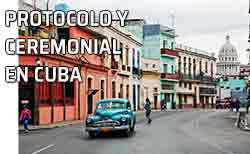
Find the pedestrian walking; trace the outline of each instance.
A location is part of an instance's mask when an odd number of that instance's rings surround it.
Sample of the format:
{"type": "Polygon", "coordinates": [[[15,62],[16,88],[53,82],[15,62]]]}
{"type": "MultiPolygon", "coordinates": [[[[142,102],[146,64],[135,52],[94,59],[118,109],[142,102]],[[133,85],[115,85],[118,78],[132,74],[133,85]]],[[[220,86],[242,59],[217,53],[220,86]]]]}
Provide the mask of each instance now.
{"type": "Polygon", "coordinates": [[[249,114],[250,101],[249,99],[247,99],[246,106],[246,113],[249,114]]]}
{"type": "Polygon", "coordinates": [[[235,103],[236,112],[238,113],[240,109],[240,104],[241,104],[238,98],[235,103]]]}
{"type": "Polygon", "coordinates": [[[151,112],[151,103],[149,99],[147,97],[144,107],[145,111],[145,115],[147,119],[149,124],[153,121],[152,120],[150,116],[151,112]]]}
{"type": "Polygon", "coordinates": [[[28,133],[29,129],[28,127],[29,121],[31,118],[31,110],[26,107],[28,106],[24,105],[24,108],[21,112],[20,119],[19,119],[23,125],[26,133],[27,131],[28,133]]]}

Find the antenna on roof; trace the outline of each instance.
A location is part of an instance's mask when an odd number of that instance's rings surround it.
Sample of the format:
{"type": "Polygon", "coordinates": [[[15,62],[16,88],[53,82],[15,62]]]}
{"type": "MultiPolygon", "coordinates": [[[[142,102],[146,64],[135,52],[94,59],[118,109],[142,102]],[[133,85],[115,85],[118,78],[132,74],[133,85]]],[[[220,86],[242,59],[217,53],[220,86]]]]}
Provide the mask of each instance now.
{"type": "Polygon", "coordinates": [[[171,21],[171,25],[174,30],[175,27],[175,15],[174,10],[170,10],[170,15],[171,21]]]}

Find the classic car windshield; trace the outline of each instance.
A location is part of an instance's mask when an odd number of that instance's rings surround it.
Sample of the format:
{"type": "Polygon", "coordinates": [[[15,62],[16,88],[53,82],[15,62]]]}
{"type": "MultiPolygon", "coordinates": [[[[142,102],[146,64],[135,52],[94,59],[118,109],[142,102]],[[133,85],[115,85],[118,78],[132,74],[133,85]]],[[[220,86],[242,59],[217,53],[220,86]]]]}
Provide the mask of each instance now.
{"type": "Polygon", "coordinates": [[[125,109],[126,108],[126,104],[125,103],[117,102],[102,102],[104,103],[100,103],[97,105],[97,109],[125,109]]]}

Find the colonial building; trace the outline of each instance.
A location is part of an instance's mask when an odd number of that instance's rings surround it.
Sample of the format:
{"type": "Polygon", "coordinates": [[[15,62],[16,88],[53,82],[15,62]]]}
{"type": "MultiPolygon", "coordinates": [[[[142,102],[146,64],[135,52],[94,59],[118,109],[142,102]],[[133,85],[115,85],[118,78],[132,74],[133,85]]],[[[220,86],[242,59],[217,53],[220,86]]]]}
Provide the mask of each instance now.
{"type": "Polygon", "coordinates": [[[110,81],[113,87],[108,90],[110,90],[111,98],[128,98],[132,105],[132,109],[136,111],[136,110],[140,109],[140,105],[141,86],[141,82],[140,80],[141,76],[140,72],[141,58],[141,48],[142,44],[135,39],[130,34],[123,30],[121,30],[115,27],[88,27],[92,30],[98,33],[102,34],[112,42],[114,38],[117,42],[117,45],[122,54],[120,55],[111,55],[108,59],[108,63],[111,64],[111,71],[114,75],[110,81]]]}
{"type": "Polygon", "coordinates": [[[219,51],[218,60],[219,60],[216,65],[217,69],[217,74],[223,76],[238,76],[240,71],[240,62],[238,62],[238,56],[237,51],[234,45],[231,44],[230,40],[230,36],[226,36],[226,43],[223,45],[222,46],[219,51]]]}
{"type": "Polygon", "coordinates": [[[215,77],[215,63],[216,59],[213,54],[203,51],[182,45],[178,45],[176,49],[179,55],[178,60],[178,69],[179,79],[177,89],[177,100],[178,108],[195,108],[199,107],[204,108],[213,107],[215,103],[216,91],[216,83],[214,79],[215,77]]]}
{"type": "Polygon", "coordinates": [[[157,109],[160,108],[159,99],[160,91],[161,87],[160,82],[161,78],[160,73],[161,64],[159,60],[150,59],[142,58],[142,70],[143,74],[142,81],[143,85],[142,98],[144,101],[141,101],[141,105],[142,107],[147,97],[148,98],[149,98],[152,103],[152,105],[151,103],[153,109],[157,109]]]}
{"type": "Polygon", "coordinates": [[[161,101],[162,102],[166,103],[168,109],[175,109],[176,107],[176,84],[178,80],[177,68],[176,66],[177,62],[178,54],[175,50],[176,46],[175,37],[176,37],[175,30],[165,26],[161,26],[160,37],[161,55],[160,59],[161,63],[161,93],[160,97],[161,101]]]}
{"type": "Polygon", "coordinates": [[[157,24],[150,24],[146,23],[143,19],[127,19],[125,25],[125,29],[132,33],[137,37],[139,41],[143,43],[142,54],[143,59],[142,60],[142,70],[143,74],[142,79],[144,92],[142,95],[141,105],[143,105],[146,99],[149,98],[152,103],[152,108],[156,109],[160,107],[160,102],[163,101],[166,103],[168,108],[175,108],[176,100],[176,84],[178,76],[176,72],[176,61],[177,53],[174,51],[176,43],[175,42],[175,36],[176,38],[175,30],[163,25],[157,24]]]}
{"type": "MultiPolygon", "coordinates": [[[[86,27],[70,27],[66,25],[63,27],[55,27],[52,25],[49,27],[42,26],[38,27],[19,27],[19,37],[28,39],[30,38],[39,39],[44,38],[65,39],[66,41],[72,38],[76,39],[80,38],[91,39],[99,39],[108,38],[111,44],[113,39],[116,39],[118,43],[118,47],[122,53],[121,55],[91,55],[87,54],[81,55],[37,55],[35,56],[31,55],[19,56],[19,66],[28,66],[30,70],[29,78],[29,82],[19,82],[19,111],[21,111],[23,103],[27,103],[32,112],[32,118],[31,122],[34,124],[47,124],[70,120],[82,120],[94,112],[97,101],[104,98],[114,98],[116,97],[127,98],[131,101],[133,109],[136,110],[139,108],[140,96],[140,89],[141,85],[140,78],[140,67],[141,63],[140,56],[140,48],[141,44],[127,34],[113,27],[98,27],[94,28],[86,27]],[[69,68],[78,67],[83,78],[82,82],[75,81],[73,82],[56,82],[50,83],[45,81],[43,82],[35,82],[34,77],[34,68],[37,66],[43,66],[51,68],[61,66],[65,66],[69,68]]],[[[32,10],[32,5],[23,2],[21,4],[32,10]]]]}

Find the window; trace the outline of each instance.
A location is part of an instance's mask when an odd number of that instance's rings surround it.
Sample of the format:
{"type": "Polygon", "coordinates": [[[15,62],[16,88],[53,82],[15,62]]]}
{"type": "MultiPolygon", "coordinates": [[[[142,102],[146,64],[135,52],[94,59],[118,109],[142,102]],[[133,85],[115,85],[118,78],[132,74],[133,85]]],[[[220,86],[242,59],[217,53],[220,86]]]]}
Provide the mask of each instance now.
{"type": "Polygon", "coordinates": [[[192,88],[192,84],[190,82],[189,84],[189,90],[193,89],[192,88]]]}
{"type": "Polygon", "coordinates": [[[145,67],[148,68],[148,63],[145,63],[145,67]]]}
{"type": "Polygon", "coordinates": [[[175,66],[171,65],[171,71],[174,75],[175,71],[174,73],[174,67],[175,66]]]}
{"type": "MultiPolygon", "coordinates": [[[[110,42],[112,49],[114,46],[117,50],[118,48],[118,43],[117,39],[112,37],[111,40],[111,44],[110,42]]],[[[113,49],[110,50],[113,51],[113,49]]]]}
{"type": "Polygon", "coordinates": [[[67,44],[70,36],[68,35],[70,35],[69,32],[69,28],[57,28],[58,37],[58,41],[63,40],[61,39],[65,39],[65,43],[67,44]]]}
{"type": "Polygon", "coordinates": [[[191,75],[191,58],[189,58],[188,61],[188,74],[191,75]]]}
{"type": "Polygon", "coordinates": [[[163,64],[163,71],[164,73],[168,73],[168,64],[163,64]]]}
{"type": "Polygon", "coordinates": [[[174,50],[174,42],[171,42],[171,49],[174,50]]]}
{"type": "Polygon", "coordinates": [[[180,80],[179,85],[179,87],[182,87],[182,82],[180,80]]]}
{"type": "Polygon", "coordinates": [[[163,48],[167,48],[168,44],[167,45],[167,40],[163,40],[163,48]]]}
{"type": "Polygon", "coordinates": [[[123,98],[123,84],[120,84],[120,96],[118,97],[123,98]]]}
{"type": "Polygon", "coordinates": [[[205,71],[207,74],[208,70],[208,62],[206,62],[205,65],[205,71]]]}
{"type": "Polygon", "coordinates": [[[123,63],[123,44],[124,43],[120,42],[120,46],[118,47],[121,49],[119,49],[121,52],[120,57],[122,65],[123,63]]]}
{"type": "Polygon", "coordinates": [[[69,98],[73,98],[74,96],[74,82],[67,81],[66,83],[65,81],[65,96],[69,98]]]}
{"type": "Polygon", "coordinates": [[[197,60],[193,59],[193,73],[195,76],[196,72],[196,61],[197,60]]]}
{"type": "Polygon", "coordinates": [[[202,72],[202,61],[200,61],[199,63],[200,75],[202,72]]]}
{"type": "Polygon", "coordinates": [[[214,66],[212,61],[211,63],[211,76],[213,76],[213,71],[214,67],[213,69],[214,66]]]}
{"type": "Polygon", "coordinates": [[[187,104],[187,95],[184,95],[184,103],[187,104]]]}
{"type": "Polygon", "coordinates": [[[132,52],[133,50],[132,55],[132,67],[135,67],[135,57],[136,59],[135,54],[135,49],[133,48],[132,52]]]}
{"type": "Polygon", "coordinates": [[[184,74],[186,74],[186,57],[184,57],[184,74]]]}
{"type": "Polygon", "coordinates": [[[105,97],[105,89],[104,82],[105,84],[104,80],[101,80],[101,89],[100,87],[101,93],[101,99],[104,99],[105,97]]]}
{"type": "Polygon", "coordinates": [[[154,64],[153,63],[152,68],[155,68],[157,66],[154,64]]]}
{"type": "Polygon", "coordinates": [[[185,81],[184,86],[184,88],[187,88],[187,83],[185,81]]]}
{"type": "Polygon", "coordinates": [[[116,98],[116,85],[115,81],[112,81],[112,98],[116,98]]]}
{"type": "Polygon", "coordinates": [[[126,88],[126,98],[129,99],[129,85],[127,85],[126,88]]]}

